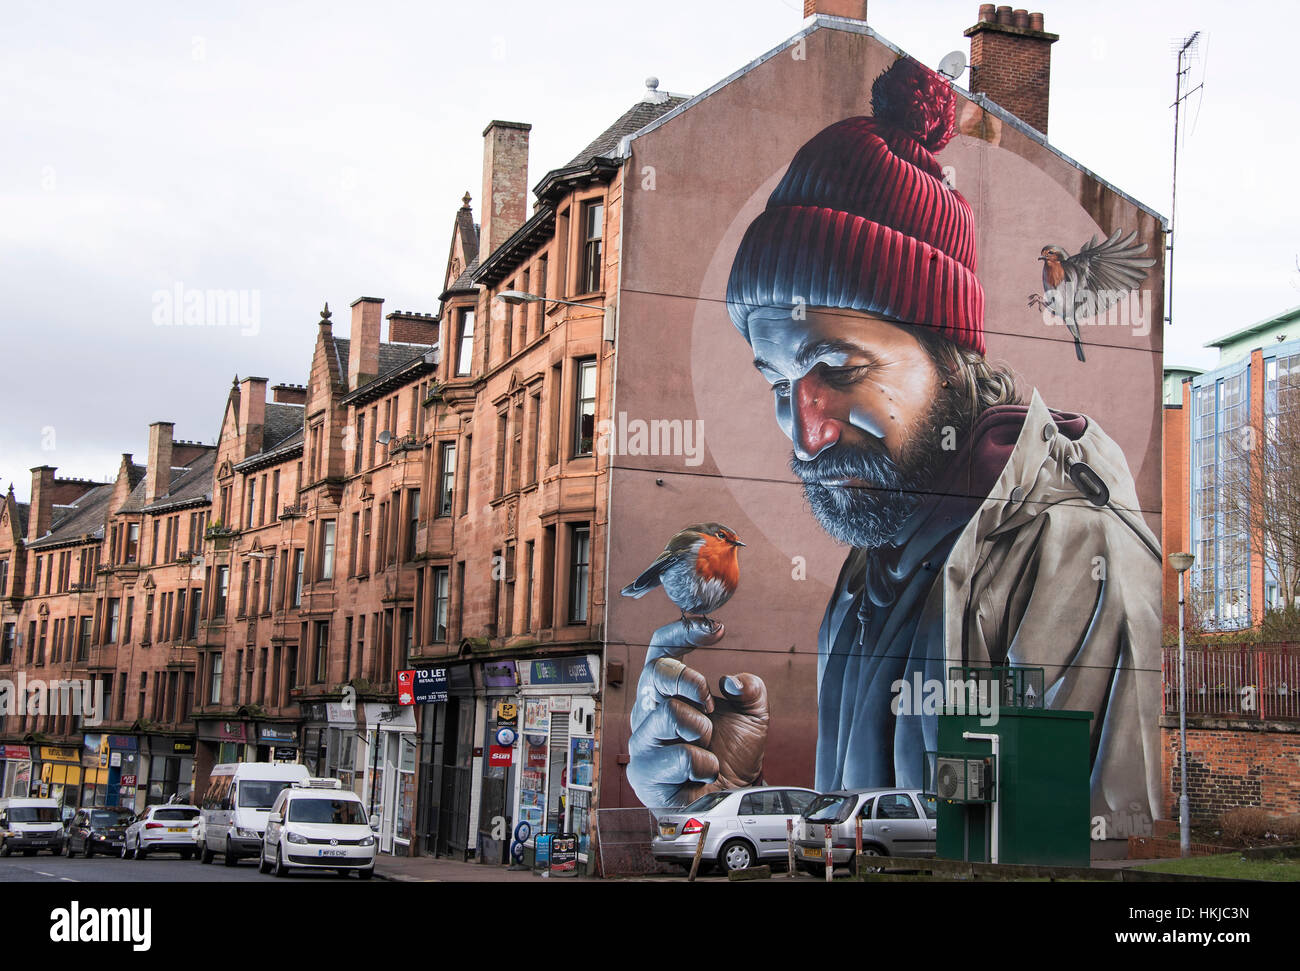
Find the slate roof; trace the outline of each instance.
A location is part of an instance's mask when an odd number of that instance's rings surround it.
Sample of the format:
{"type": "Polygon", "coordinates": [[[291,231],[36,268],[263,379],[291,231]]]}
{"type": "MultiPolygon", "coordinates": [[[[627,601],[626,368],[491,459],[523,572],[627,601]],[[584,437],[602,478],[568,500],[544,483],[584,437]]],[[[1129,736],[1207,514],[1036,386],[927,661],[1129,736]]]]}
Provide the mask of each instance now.
{"type": "MultiPolygon", "coordinates": [[[[375,378],[382,377],[408,363],[415,358],[419,357],[437,345],[403,344],[380,343],[379,350],[378,373],[375,378]]],[[[348,358],[350,351],[350,339],[336,338],[334,340],[337,353],[341,361],[340,372],[345,378],[348,370],[348,358]]]]}
{"type": "Polygon", "coordinates": [[[19,529],[19,535],[25,537],[27,531],[29,511],[30,506],[29,503],[15,503],[17,512],[16,517],[17,525],[19,529]]]}
{"type": "Polygon", "coordinates": [[[173,506],[198,500],[210,501],[211,497],[210,489],[216,457],[216,449],[205,449],[191,464],[188,468],[173,468],[170,482],[168,495],[159,498],[153,503],[142,507],[143,511],[154,512],[162,511],[173,506]]]}
{"type": "Polygon", "coordinates": [[[595,158],[617,158],[619,145],[623,138],[632,135],[689,99],[683,96],[669,95],[665,101],[654,103],[643,100],[634,105],[572,159],[563,169],[584,166],[595,158]]]}
{"type": "Polygon", "coordinates": [[[305,406],[289,403],[274,402],[266,404],[263,436],[263,452],[270,451],[286,441],[293,435],[302,431],[305,411],[305,406]]]}
{"type": "MultiPolygon", "coordinates": [[[[476,257],[465,267],[461,273],[444,292],[443,297],[454,292],[463,291],[474,291],[476,288],[472,278],[474,273],[479,268],[479,261],[476,257]]],[[[477,252],[477,245],[474,250],[477,252]]]]}
{"type": "Polygon", "coordinates": [[[36,549],[79,542],[85,534],[102,536],[110,502],[115,490],[114,484],[107,483],[92,488],[80,497],[76,502],[66,506],[57,505],[53,507],[53,524],[49,534],[28,544],[28,549],[36,549]]]}
{"type": "Polygon", "coordinates": [[[128,470],[128,482],[131,491],[117,512],[135,512],[143,509],[145,490],[145,479],[148,467],[132,463],[128,470]]]}

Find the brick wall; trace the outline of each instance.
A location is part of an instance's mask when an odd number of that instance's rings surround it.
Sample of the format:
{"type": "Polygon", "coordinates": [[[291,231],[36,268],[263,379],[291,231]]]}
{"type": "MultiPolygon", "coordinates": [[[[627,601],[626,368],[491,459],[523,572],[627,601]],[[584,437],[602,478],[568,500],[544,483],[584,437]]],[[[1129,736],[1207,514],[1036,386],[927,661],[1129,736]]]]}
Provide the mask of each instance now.
{"type": "MultiPolygon", "coordinates": [[[[1216,719],[1198,719],[1188,725],[1188,777],[1190,808],[1193,821],[1211,821],[1227,810],[1240,807],[1262,808],[1275,817],[1300,813],[1300,725],[1272,723],[1258,724],[1216,719]]],[[[1180,785],[1179,734],[1176,719],[1162,718],[1163,780],[1163,800],[1166,818],[1176,818],[1180,785]]]]}

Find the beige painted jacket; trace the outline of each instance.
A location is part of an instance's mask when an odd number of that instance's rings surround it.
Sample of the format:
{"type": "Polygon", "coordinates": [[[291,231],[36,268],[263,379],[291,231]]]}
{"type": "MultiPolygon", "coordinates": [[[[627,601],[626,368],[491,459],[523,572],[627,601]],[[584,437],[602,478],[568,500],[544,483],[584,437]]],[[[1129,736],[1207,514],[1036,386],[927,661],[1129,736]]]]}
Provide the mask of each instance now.
{"type": "Polygon", "coordinates": [[[1095,712],[1091,727],[1095,756],[1091,789],[1091,813],[1112,820],[1122,814],[1162,817],[1159,716],[1161,703],[1161,574],[1159,544],[1142,519],[1130,470],[1120,449],[1092,420],[1076,442],[1059,433],[1036,390],[1014,450],[990,495],[960,535],[943,566],[942,585],[944,635],[948,665],[1002,662],[1045,668],[1045,706],[1095,712]],[[1082,468],[1068,473],[1076,462],[1097,473],[1094,480],[1082,468]]]}

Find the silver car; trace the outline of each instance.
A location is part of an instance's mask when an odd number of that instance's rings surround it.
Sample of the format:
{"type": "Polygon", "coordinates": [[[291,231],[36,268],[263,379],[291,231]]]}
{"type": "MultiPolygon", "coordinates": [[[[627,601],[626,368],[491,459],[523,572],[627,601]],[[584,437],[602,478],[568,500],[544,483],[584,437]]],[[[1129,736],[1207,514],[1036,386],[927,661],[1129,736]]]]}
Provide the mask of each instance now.
{"type": "Polygon", "coordinates": [[[915,790],[877,788],[833,791],[819,796],[809,807],[799,822],[796,845],[796,865],[806,869],[824,868],[826,862],[825,827],[831,825],[833,862],[855,871],[856,820],[861,818],[863,854],[869,856],[927,857],[936,853],[936,804],[934,796],[915,790]]]}
{"type": "Polygon", "coordinates": [[[798,819],[817,797],[816,791],[801,788],[769,786],[717,791],[703,796],[681,810],[656,811],[657,833],[651,844],[655,859],[690,866],[705,822],[710,823],[701,858],[703,864],[717,863],[726,871],[745,869],[763,862],[787,860],[787,820],[792,820],[797,828],[798,819]]]}

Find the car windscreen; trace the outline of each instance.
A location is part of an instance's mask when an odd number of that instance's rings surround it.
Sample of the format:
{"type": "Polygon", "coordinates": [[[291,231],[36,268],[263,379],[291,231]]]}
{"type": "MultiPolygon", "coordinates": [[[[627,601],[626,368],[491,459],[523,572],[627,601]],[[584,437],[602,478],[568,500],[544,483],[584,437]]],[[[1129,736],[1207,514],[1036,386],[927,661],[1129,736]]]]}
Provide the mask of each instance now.
{"type": "Polygon", "coordinates": [[[60,810],[55,807],[14,807],[9,810],[8,816],[11,823],[62,823],[62,816],[60,810]]]}
{"type": "Polygon", "coordinates": [[[829,794],[818,796],[809,807],[804,817],[810,823],[838,823],[847,820],[851,814],[856,801],[855,797],[839,795],[829,794]]]}
{"type": "Polygon", "coordinates": [[[919,798],[927,819],[937,819],[937,798],[933,795],[921,794],[919,798]]]}
{"type": "Polygon", "coordinates": [[[297,798],[289,802],[288,822],[345,825],[367,825],[367,819],[362,805],[354,800],[315,798],[297,798]]]}
{"type": "Polygon", "coordinates": [[[199,815],[199,809],[192,807],[169,807],[155,810],[152,818],[156,820],[179,821],[188,821],[196,819],[199,815]]]}
{"type": "Polygon", "coordinates": [[[271,809],[279,793],[290,786],[290,781],[248,780],[243,780],[238,783],[238,803],[239,807],[266,810],[271,809]]]}
{"type": "Polygon", "coordinates": [[[90,815],[90,826],[96,829],[102,829],[127,826],[132,818],[133,814],[125,811],[119,812],[108,810],[95,810],[90,815]]]}
{"type": "Polygon", "coordinates": [[[727,790],[705,794],[684,808],[681,812],[702,813],[710,811],[715,808],[731,794],[727,790]]]}

